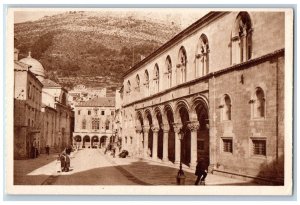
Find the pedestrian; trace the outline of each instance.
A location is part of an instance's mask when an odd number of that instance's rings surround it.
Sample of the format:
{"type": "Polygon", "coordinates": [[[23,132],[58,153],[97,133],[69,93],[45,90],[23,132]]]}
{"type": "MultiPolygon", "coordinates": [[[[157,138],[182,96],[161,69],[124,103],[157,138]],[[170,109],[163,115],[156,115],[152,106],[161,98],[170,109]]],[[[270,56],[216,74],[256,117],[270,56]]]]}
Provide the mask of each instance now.
{"type": "Polygon", "coordinates": [[[50,149],[49,145],[46,145],[46,149],[45,147],[46,151],[46,154],[49,155],[50,153],[50,149]]]}
{"type": "Polygon", "coordinates": [[[199,161],[197,164],[195,174],[197,177],[196,182],[195,180],[195,185],[198,185],[199,183],[200,180],[200,186],[201,184],[205,185],[205,179],[207,175],[207,170],[204,166],[202,161],[199,161]]]}
{"type": "Polygon", "coordinates": [[[61,169],[63,173],[65,170],[66,162],[66,158],[64,153],[63,153],[60,155],[61,169]]]}

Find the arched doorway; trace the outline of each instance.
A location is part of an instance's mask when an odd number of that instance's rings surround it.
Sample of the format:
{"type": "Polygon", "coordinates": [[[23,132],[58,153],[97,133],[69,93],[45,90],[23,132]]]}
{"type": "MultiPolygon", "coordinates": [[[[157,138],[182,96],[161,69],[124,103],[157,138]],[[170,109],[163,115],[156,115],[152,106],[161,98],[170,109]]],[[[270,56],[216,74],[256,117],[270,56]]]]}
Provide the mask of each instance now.
{"type": "Polygon", "coordinates": [[[182,131],[184,134],[183,138],[181,141],[181,159],[182,163],[188,166],[189,166],[191,157],[191,133],[187,126],[189,121],[189,113],[186,107],[183,106],[179,108],[179,113],[182,125],[182,131]]]}
{"type": "Polygon", "coordinates": [[[148,135],[148,150],[151,150],[147,153],[149,153],[149,157],[152,157],[153,143],[153,132],[151,128],[153,124],[152,119],[152,117],[150,111],[146,111],[146,118],[148,122],[150,127],[148,135]]]}
{"type": "Polygon", "coordinates": [[[99,143],[99,139],[98,136],[93,136],[92,139],[91,144],[91,148],[97,148],[99,143]]]}
{"type": "Polygon", "coordinates": [[[197,132],[197,161],[201,161],[204,163],[205,167],[208,167],[209,165],[209,125],[208,114],[208,110],[207,106],[205,102],[200,101],[200,102],[196,104],[195,110],[197,114],[197,118],[199,122],[200,126],[197,132]]]}
{"type": "Polygon", "coordinates": [[[106,142],[107,136],[102,136],[100,139],[100,146],[99,147],[101,148],[106,146],[106,142]]]}
{"type": "Polygon", "coordinates": [[[82,148],[90,148],[90,137],[86,135],[85,137],[84,135],[83,142],[82,148]]]}
{"type": "Polygon", "coordinates": [[[173,125],[174,121],[174,117],[173,112],[170,106],[168,106],[165,108],[165,112],[168,124],[169,124],[168,141],[168,155],[169,161],[173,162],[174,164],[175,160],[175,134],[173,125]]]}
{"type": "Polygon", "coordinates": [[[78,149],[80,145],[82,140],[81,141],[81,136],[77,135],[74,137],[74,140],[73,145],[78,149]]]}
{"type": "Polygon", "coordinates": [[[159,159],[163,159],[163,132],[162,127],[161,127],[163,123],[162,116],[160,110],[157,109],[155,113],[156,115],[157,120],[159,127],[157,142],[157,156],[159,159]]]}

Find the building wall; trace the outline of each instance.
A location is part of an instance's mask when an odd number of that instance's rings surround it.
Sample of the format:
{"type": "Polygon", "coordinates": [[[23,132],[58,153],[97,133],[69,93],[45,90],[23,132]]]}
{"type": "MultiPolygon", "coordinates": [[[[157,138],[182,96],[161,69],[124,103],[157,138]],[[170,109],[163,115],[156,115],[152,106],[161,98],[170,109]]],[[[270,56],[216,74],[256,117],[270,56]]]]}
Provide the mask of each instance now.
{"type": "MultiPolygon", "coordinates": [[[[185,140],[189,146],[185,152],[190,152],[190,160],[195,160],[195,152],[198,160],[203,158],[208,159],[209,170],[219,173],[251,178],[260,179],[264,182],[271,181],[275,183],[283,183],[284,129],[284,101],[284,20],[284,12],[249,12],[252,26],[251,58],[241,63],[235,62],[233,42],[231,42],[232,32],[238,12],[231,12],[214,19],[210,22],[206,22],[192,33],[184,34],[183,40],[171,42],[167,49],[125,76],[123,84],[124,88],[123,107],[121,111],[122,119],[122,149],[126,149],[133,155],[139,155],[140,149],[144,151],[149,147],[143,147],[146,133],[150,130],[149,138],[155,138],[153,133],[159,129],[157,136],[161,137],[161,132],[169,130],[164,126],[167,122],[166,111],[167,107],[171,110],[175,123],[179,123],[182,129],[187,126],[190,131],[185,140]],[[195,64],[195,57],[198,39],[203,32],[207,37],[209,44],[209,71],[206,76],[196,75],[195,64]],[[178,84],[176,75],[178,74],[178,53],[181,46],[185,47],[187,55],[187,75],[186,82],[178,84]],[[265,112],[264,117],[260,119],[254,119],[255,92],[259,86],[264,92],[265,112]],[[167,89],[167,78],[165,63],[168,54],[172,60],[172,87],[167,89]],[[257,140],[266,140],[266,154],[253,154],[253,144],[257,140]],[[231,99],[231,120],[222,120],[225,116],[224,97],[226,93],[231,99]],[[187,111],[189,119],[187,125],[182,125],[179,111],[183,106],[187,111]],[[159,65],[159,90],[155,90],[157,85],[154,78],[155,63],[159,65]],[[198,122],[200,109],[208,108],[208,118],[198,122]],[[232,140],[232,151],[224,151],[224,140],[232,140]],[[147,68],[149,75],[149,93],[145,82],[144,73],[147,68]],[[199,152],[198,144],[202,138],[205,142],[203,151],[199,152]],[[137,88],[136,74],[140,76],[140,87],[137,88]],[[161,114],[163,126],[159,124],[157,114],[161,114]],[[196,140],[192,141],[195,137],[195,130],[197,131],[196,140]],[[196,107],[203,103],[202,108],[196,107]],[[203,126],[203,122],[208,130],[203,126]]],[[[157,149],[161,151],[163,141],[157,141],[157,149]]],[[[174,147],[174,143],[179,143],[176,139],[167,144],[174,147]]],[[[174,149],[178,158],[181,149],[174,149]]],[[[191,161],[190,165],[192,169],[195,162],[191,161]]],[[[152,153],[158,151],[152,148],[152,153]]],[[[150,157],[145,153],[143,157],[150,157]]],[[[156,156],[152,157],[156,161],[156,156]]]]}
{"type": "MultiPolygon", "coordinates": [[[[175,67],[179,63],[178,54],[180,48],[182,45],[186,49],[187,57],[187,81],[195,80],[195,66],[196,58],[195,58],[197,46],[201,34],[205,34],[207,36],[209,44],[209,72],[214,72],[223,69],[232,65],[232,49],[230,46],[231,40],[231,35],[238,12],[232,12],[223,16],[199,28],[194,32],[185,36],[183,40],[173,43],[172,46],[156,57],[148,61],[147,63],[131,73],[124,78],[124,89],[126,94],[128,86],[126,82],[130,81],[131,85],[131,90],[130,94],[124,96],[124,104],[130,103],[148,96],[157,93],[154,88],[154,68],[157,63],[159,67],[159,75],[161,80],[159,86],[159,91],[163,91],[166,90],[166,65],[165,67],[166,57],[169,55],[172,61],[172,83],[173,87],[177,85],[176,76],[178,72],[178,68],[175,67]],[[144,75],[146,68],[149,73],[150,83],[149,93],[144,85],[145,81],[144,75]],[[136,77],[137,73],[140,77],[140,89],[136,91],[136,77]]],[[[262,55],[284,47],[284,12],[249,12],[252,23],[253,32],[252,33],[252,41],[253,45],[252,54],[252,59],[262,55]],[[265,40],[267,39],[272,39],[272,41],[265,40]],[[277,36],[274,39],[273,36],[277,36]]]]}
{"type": "Polygon", "coordinates": [[[40,82],[33,75],[30,71],[16,71],[16,69],[14,73],[15,79],[14,84],[15,89],[14,104],[14,158],[18,159],[30,157],[30,151],[33,145],[34,141],[38,149],[40,149],[41,113],[40,115],[41,105],[41,94],[42,86],[40,82]]]}

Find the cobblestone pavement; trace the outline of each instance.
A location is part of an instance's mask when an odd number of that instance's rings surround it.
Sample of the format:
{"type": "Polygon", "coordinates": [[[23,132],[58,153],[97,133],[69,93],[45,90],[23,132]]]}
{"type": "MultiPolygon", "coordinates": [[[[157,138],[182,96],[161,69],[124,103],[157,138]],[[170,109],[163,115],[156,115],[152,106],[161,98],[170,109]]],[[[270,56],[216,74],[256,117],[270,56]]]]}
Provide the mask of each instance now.
{"type": "MultiPolygon", "coordinates": [[[[22,160],[15,160],[14,171],[14,179],[15,184],[42,185],[176,185],[176,176],[179,168],[171,163],[167,164],[163,164],[160,162],[154,162],[150,160],[142,160],[134,158],[114,158],[108,153],[105,155],[101,149],[85,149],[71,154],[71,163],[70,172],[56,173],[56,157],[58,156],[53,154],[49,156],[43,155],[36,159],[22,160]]],[[[216,175],[208,174],[206,181],[206,185],[250,185],[252,184],[241,180],[216,175]]],[[[196,178],[192,170],[185,168],[186,185],[193,185],[196,178]]]]}

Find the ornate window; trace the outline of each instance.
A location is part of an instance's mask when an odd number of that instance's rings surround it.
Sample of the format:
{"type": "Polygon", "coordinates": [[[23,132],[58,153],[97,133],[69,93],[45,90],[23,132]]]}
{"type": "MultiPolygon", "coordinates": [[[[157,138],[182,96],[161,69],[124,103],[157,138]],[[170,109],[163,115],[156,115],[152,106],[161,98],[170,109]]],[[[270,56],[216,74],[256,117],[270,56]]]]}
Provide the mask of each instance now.
{"type": "Polygon", "coordinates": [[[106,120],[105,123],[105,129],[108,130],[109,130],[110,125],[110,121],[108,120],[106,120]]]}
{"type": "Polygon", "coordinates": [[[154,86],[156,94],[158,91],[159,93],[159,82],[160,84],[159,80],[160,82],[159,69],[158,64],[155,64],[154,72],[154,76],[153,81],[154,79],[154,86]]]}
{"type": "Polygon", "coordinates": [[[196,77],[204,76],[204,75],[208,74],[209,70],[209,47],[208,40],[205,34],[202,34],[200,37],[197,47],[196,60],[196,77]]]}
{"type": "Polygon", "coordinates": [[[136,88],[138,92],[140,88],[140,78],[138,74],[136,76],[136,88]]]}
{"type": "Polygon", "coordinates": [[[146,95],[149,96],[150,95],[149,88],[149,74],[147,70],[145,70],[145,75],[144,73],[145,79],[145,83],[144,84],[146,88],[146,95]]]}
{"type": "Polygon", "coordinates": [[[97,131],[100,127],[100,119],[98,118],[92,118],[92,129],[97,129],[97,131]]]}
{"type": "Polygon", "coordinates": [[[131,84],[129,80],[127,82],[127,93],[130,94],[131,90],[131,84]]]}
{"type": "Polygon", "coordinates": [[[187,56],[185,48],[182,46],[179,51],[178,59],[178,63],[176,67],[177,67],[177,80],[178,84],[186,82],[187,62],[187,56]]]}
{"type": "Polygon", "coordinates": [[[232,53],[231,51],[232,59],[232,64],[235,64],[247,61],[251,58],[252,48],[252,25],[250,17],[248,13],[246,12],[240,12],[236,19],[233,32],[232,31],[231,45],[232,53]]]}
{"type": "Polygon", "coordinates": [[[166,59],[166,64],[165,62],[166,67],[166,71],[165,75],[166,73],[167,80],[166,85],[167,83],[167,88],[173,87],[172,86],[172,64],[170,56],[168,55],[166,59]]]}
{"type": "Polygon", "coordinates": [[[82,122],[82,129],[86,129],[86,119],[83,119],[82,122]]]}

